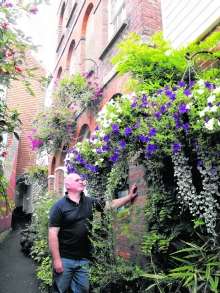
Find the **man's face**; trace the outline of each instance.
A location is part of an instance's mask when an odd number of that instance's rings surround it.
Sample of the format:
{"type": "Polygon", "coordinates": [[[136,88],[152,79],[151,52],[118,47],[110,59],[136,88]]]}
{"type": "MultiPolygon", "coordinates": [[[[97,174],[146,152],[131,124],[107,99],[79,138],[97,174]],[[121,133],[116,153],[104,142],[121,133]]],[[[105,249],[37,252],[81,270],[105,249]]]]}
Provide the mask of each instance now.
{"type": "Polygon", "coordinates": [[[75,174],[69,174],[65,179],[65,186],[67,190],[67,191],[72,192],[82,192],[84,190],[85,182],[80,176],[80,175],[73,173],[75,174]]]}

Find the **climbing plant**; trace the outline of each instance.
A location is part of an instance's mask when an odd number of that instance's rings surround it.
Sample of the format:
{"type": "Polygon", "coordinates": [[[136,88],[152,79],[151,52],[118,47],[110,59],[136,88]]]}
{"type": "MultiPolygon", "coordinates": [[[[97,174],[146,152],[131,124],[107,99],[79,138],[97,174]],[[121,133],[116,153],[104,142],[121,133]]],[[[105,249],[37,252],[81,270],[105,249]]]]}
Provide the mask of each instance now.
{"type": "MultiPolygon", "coordinates": [[[[207,58],[206,53],[197,59],[197,63],[193,65],[190,58],[190,64],[185,60],[186,53],[197,54],[202,50],[209,51],[207,55],[218,57],[220,52],[212,53],[209,48],[213,48],[220,40],[219,33],[215,33],[201,43],[194,43],[183,49],[173,50],[161,37],[155,36],[149,44],[143,43],[139,37],[135,36],[130,37],[119,46],[119,54],[113,59],[120,73],[130,72],[134,78],[129,82],[137,92],[130,95],[124,95],[109,103],[98,113],[96,129],[89,139],[77,144],[70,150],[65,162],[69,172],[77,171],[89,178],[99,178],[105,188],[106,200],[111,199],[119,180],[115,176],[115,170],[122,170],[122,163],[135,156],[138,162],[144,165],[146,170],[145,178],[148,184],[149,190],[148,200],[145,208],[146,222],[145,234],[142,243],[142,253],[146,258],[147,268],[139,267],[139,277],[146,280],[144,289],[172,292],[203,292],[205,287],[210,293],[219,291],[217,266],[212,263],[219,264],[218,257],[214,258],[212,251],[214,248],[217,256],[219,243],[218,235],[219,227],[219,173],[220,91],[219,68],[209,69],[201,71],[198,63],[207,58]],[[200,273],[209,270],[209,274],[204,277],[195,273],[198,268],[195,264],[205,254],[197,247],[204,247],[206,255],[205,265],[200,273]],[[200,283],[196,284],[190,278],[200,278],[200,283]],[[187,74],[187,68],[194,71],[194,75],[187,74]],[[177,256],[184,254],[182,261],[177,256]],[[188,268],[186,259],[190,260],[188,268]],[[191,260],[192,249],[194,253],[191,260]]],[[[111,226],[107,231],[112,233],[111,240],[106,236],[98,240],[102,243],[111,243],[114,239],[114,230],[111,226]]],[[[93,274],[101,277],[94,280],[95,284],[104,280],[99,267],[93,274]]],[[[119,264],[115,259],[111,266],[111,271],[117,271],[119,264]]],[[[109,272],[109,265],[100,257],[100,263],[109,272]]],[[[118,279],[113,273],[111,281],[118,279]]],[[[128,269],[123,272],[125,277],[128,269]]]]}

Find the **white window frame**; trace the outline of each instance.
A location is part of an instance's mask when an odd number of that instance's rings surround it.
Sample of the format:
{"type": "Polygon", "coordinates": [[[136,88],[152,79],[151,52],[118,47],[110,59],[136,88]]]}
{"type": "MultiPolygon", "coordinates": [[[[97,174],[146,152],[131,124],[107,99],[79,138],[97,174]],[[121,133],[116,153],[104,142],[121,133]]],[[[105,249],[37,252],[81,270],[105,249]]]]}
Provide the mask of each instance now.
{"type": "Polygon", "coordinates": [[[115,35],[120,28],[123,23],[126,19],[126,9],[125,5],[126,1],[124,0],[109,0],[108,4],[109,18],[109,28],[108,32],[109,40],[115,35]]]}

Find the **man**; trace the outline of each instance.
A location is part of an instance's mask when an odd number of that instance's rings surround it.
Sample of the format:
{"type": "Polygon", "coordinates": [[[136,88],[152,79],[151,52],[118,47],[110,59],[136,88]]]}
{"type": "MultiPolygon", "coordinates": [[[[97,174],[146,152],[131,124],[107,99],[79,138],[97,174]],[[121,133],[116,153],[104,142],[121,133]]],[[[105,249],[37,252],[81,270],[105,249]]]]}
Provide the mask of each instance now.
{"type": "Polygon", "coordinates": [[[89,292],[89,286],[88,267],[90,255],[90,249],[91,245],[89,239],[89,224],[92,219],[93,208],[101,212],[105,208],[117,208],[122,206],[133,200],[137,195],[137,189],[136,185],[133,185],[130,190],[128,195],[119,199],[114,199],[111,203],[106,203],[100,199],[85,196],[83,192],[85,185],[83,180],[77,173],[67,175],[64,182],[67,192],[67,194],[56,203],[51,209],[49,223],[49,246],[52,257],[54,273],[53,293],[65,293],[70,287],[73,293],[83,293],[89,292]]]}

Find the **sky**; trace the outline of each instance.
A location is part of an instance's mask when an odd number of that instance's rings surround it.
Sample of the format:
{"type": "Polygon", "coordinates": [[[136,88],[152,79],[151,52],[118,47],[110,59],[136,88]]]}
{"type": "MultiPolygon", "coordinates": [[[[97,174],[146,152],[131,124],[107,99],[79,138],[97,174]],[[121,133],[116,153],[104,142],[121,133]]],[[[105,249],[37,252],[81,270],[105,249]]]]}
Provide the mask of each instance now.
{"type": "Polygon", "coordinates": [[[57,44],[57,19],[56,15],[58,6],[60,1],[58,0],[50,0],[50,5],[42,4],[38,7],[40,9],[36,15],[31,15],[31,17],[23,17],[18,21],[19,26],[26,35],[31,37],[34,45],[39,46],[37,52],[33,54],[46,70],[48,74],[52,73],[54,66],[56,46],[57,44]]]}

